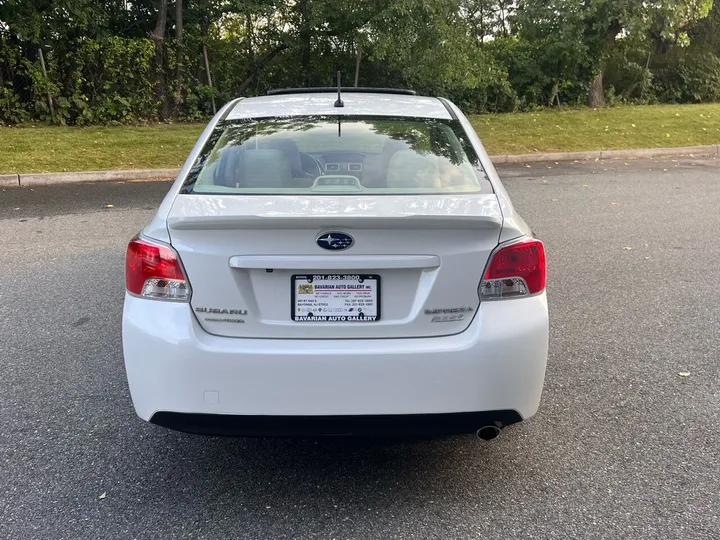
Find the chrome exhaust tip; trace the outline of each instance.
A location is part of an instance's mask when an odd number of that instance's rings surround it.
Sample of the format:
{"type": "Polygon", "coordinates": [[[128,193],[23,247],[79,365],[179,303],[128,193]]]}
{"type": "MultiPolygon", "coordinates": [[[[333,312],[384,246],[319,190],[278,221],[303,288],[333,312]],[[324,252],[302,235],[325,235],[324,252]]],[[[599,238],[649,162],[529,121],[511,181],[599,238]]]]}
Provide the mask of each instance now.
{"type": "Polygon", "coordinates": [[[494,425],[487,425],[489,426],[484,426],[477,430],[476,435],[478,438],[487,441],[491,440],[495,438],[499,435],[500,431],[498,427],[494,425]]]}

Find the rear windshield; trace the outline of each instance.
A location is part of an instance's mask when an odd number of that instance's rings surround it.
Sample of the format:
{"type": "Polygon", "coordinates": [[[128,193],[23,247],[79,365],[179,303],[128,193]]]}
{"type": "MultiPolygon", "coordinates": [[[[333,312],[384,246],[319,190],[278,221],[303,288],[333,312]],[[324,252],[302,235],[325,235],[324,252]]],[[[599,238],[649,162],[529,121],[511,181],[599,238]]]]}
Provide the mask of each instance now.
{"type": "Polygon", "coordinates": [[[480,163],[459,122],[430,119],[374,117],[318,117],[297,116],[225,122],[218,125],[193,166],[183,187],[183,193],[210,194],[420,194],[424,193],[493,192],[480,163]]]}

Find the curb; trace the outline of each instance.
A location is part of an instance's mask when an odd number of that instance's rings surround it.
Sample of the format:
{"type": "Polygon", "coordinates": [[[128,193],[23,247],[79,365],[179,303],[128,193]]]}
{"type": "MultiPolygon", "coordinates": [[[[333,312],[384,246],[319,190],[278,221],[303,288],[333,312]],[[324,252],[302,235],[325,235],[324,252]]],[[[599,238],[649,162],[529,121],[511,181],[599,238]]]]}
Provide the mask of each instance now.
{"type": "Polygon", "coordinates": [[[615,150],[607,150],[580,152],[569,152],[490,156],[494,164],[506,164],[553,161],[583,161],[588,160],[611,159],[647,158],[660,157],[693,156],[713,156],[720,155],[720,145],[710,145],[706,146],[699,146],[666,148],[615,150]]]}
{"type": "Polygon", "coordinates": [[[142,170],[89,171],[81,172],[55,173],[22,174],[16,175],[18,179],[18,185],[24,187],[29,186],[89,182],[116,181],[123,181],[156,179],[161,180],[172,179],[176,177],[181,169],[146,169],[142,170]]]}
{"type": "Polygon", "coordinates": [[[0,174],[0,187],[12,187],[20,185],[19,180],[19,174],[0,174]]]}
{"type": "MultiPolygon", "coordinates": [[[[556,161],[581,161],[607,159],[620,159],[689,156],[720,156],[720,145],[667,148],[619,150],[607,150],[580,152],[566,152],[489,156],[494,164],[509,164],[556,161]]],[[[144,169],[138,170],[94,171],[57,173],[15,174],[0,174],[0,187],[19,187],[89,182],[118,181],[153,180],[170,180],[176,177],[181,169],[144,169]]]]}

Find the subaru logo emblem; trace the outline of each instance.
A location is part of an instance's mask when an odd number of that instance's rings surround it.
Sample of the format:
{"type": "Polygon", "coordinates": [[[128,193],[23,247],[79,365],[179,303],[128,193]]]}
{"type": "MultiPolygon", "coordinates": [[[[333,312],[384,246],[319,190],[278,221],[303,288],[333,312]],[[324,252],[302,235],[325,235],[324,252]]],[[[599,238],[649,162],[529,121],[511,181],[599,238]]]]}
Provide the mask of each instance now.
{"type": "Polygon", "coordinates": [[[339,232],[330,232],[320,235],[316,240],[317,244],[324,249],[337,251],[346,249],[350,247],[354,244],[354,240],[350,235],[339,232]]]}

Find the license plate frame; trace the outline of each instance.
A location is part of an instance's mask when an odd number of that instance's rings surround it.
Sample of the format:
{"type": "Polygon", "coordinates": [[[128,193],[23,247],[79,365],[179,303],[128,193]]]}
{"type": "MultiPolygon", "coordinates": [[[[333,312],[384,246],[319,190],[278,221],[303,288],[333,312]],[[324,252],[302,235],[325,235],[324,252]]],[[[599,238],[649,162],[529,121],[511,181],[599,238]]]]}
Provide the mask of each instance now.
{"type": "Polygon", "coordinates": [[[377,274],[346,273],[336,273],[314,274],[316,273],[293,274],[290,281],[291,289],[291,320],[300,323],[370,323],[379,321],[381,317],[381,277],[377,274]],[[350,296],[350,301],[356,304],[363,303],[358,309],[359,315],[349,315],[355,308],[341,312],[331,311],[337,307],[325,305],[332,303],[345,302],[344,298],[326,298],[327,302],[317,302],[326,306],[318,309],[330,309],[325,313],[314,313],[307,315],[307,309],[302,308],[297,304],[300,299],[299,284],[303,280],[305,285],[313,285],[312,292],[306,293],[313,295],[312,301],[320,298],[315,287],[318,283],[323,284],[334,284],[338,285],[351,283],[359,285],[365,283],[375,282],[369,295],[361,294],[369,291],[362,289],[355,291],[349,291],[345,289],[322,291],[332,297],[332,292],[339,292],[350,293],[343,296],[350,296]],[[363,309],[368,309],[364,304],[369,300],[362,296],[369,296],[374,302],[374,315],[364,315],[363,309]]]}

